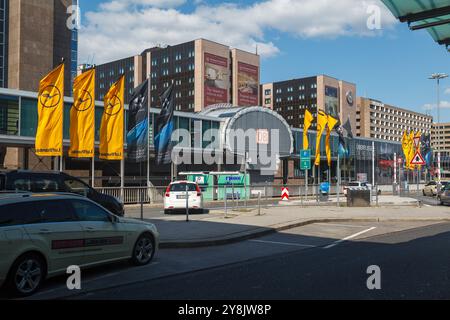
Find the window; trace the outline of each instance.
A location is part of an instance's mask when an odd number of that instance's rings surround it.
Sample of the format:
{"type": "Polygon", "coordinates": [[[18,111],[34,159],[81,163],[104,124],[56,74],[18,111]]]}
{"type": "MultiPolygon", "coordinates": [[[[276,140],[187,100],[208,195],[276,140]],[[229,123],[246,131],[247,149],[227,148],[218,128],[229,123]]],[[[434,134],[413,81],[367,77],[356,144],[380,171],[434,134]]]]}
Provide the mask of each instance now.
{"type": "Polygon", "coordinates": [[[195,184],[173,184],[172,186],[171,184],[170,191],[173,192],[185,192],[186,190],[186,186],[188,186],[188,191],[193,192],[197,191],[196,186],[195,184]]]}
{"type": "Polygon", "coordinates": [[[267,95],[271,95],[271,89],[266,89],[265,92],[266,97],[267,95]]]}
{"type": "Polygon", "coordinates": [[[265,99],[265,104],[270,104],[271,103],[271,99],[269,98],[267,99],[265,99]]]}
{"type": "Polygon", "coordinates": [[[110,222],[110,214],[99,206],[87,201],[79,200],[71,200],[70,202],[73,208],[76,215],[80,221],[97,222],[110,222]]]}
{"type": "Polygon", "coordinates": [[[19,203],[0,206],[0,227],[20,225],[33,224],[41,222],[41,218],[37,210],[34,210],[35,206],[35,202],[27,202],[23,203],[19,203]]]}
{"type": "Polygon", "coordinates": [[[64,183],[69,192],[71,192],[85,196],[87,196],[90,192],[90,187],[85,184],[81,181],[74,179],[68,179],[64,181],[64,183]]]}
{"type": "Polygon", "coordinates": [[[66,222],[73,221],[76,219],[73,215],[73,211],[68,209],[68,205],[67,201],[61,200],[53,200],[51,201],[40,201],[35,203],[34,207],[40,216],[41,218],[41,223],[47,223],[66,222]]]}

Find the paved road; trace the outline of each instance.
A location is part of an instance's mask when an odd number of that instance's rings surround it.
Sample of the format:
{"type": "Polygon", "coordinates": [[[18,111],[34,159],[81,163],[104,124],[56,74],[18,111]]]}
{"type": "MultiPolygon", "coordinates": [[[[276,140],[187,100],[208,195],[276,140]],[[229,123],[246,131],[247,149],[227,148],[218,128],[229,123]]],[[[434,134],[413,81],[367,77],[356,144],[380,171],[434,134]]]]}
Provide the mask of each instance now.
{"type": "Polygon", "coordinates": [[[126,263],[94,269],[83,273],[83,291],[75,293],[64,288],[65,278],[58,278],[50,281],[33,299],[47,299],[64,297],[78,299],[291,299],[328,298],[450,298],[449,268],[450,254],[450,224],[415,223],[403,223],[314,224],[261,238],[225,246],[194,249],[161,250],[153,265],[140,268],[131,268],[126,263]],[[375,292],[366,289],[367,269],[371,265],[379,265],[382,271],[382,290],[375,292]]]}

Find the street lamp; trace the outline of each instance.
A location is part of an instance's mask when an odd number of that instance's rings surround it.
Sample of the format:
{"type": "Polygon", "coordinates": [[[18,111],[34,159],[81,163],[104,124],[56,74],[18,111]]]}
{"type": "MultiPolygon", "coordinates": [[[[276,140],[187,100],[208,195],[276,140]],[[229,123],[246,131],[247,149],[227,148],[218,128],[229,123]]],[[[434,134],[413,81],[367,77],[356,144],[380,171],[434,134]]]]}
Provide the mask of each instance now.
{"type": "Polygon", "coordinates": [[[441,144],[440,145],[441,140],[440,133],[440,80],[444,79],[448,77],[448,75],[444,73],[436,73],[431,75],[430,80],[436,80],[437,82],[437,108],[438,122],[437,120],[438,140],[437,138],[438,152],[437,156],[438,158],[438,189],[438,193],[440,192],[441,182],[441,154],[440,150],[441,144]]]}

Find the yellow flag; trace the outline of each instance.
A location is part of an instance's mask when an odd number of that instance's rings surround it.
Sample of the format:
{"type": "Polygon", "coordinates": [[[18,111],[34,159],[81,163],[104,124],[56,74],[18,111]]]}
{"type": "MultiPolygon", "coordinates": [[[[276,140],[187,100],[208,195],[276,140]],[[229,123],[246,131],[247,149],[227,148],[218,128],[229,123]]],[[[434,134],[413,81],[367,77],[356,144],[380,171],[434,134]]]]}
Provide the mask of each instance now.
{"type": "Polygon", "coordinates": [[[70,136],[71,146],[69,150],[69,156],[75,158],[94,158],[95,132],[95,69],[91,69],[75,78],[73,88],[74,103],[71,109],[70,118],[70,136]]]}
{"type": "Polygon", "coordinates": [[[331,167],[331,150],[330,141],[331,133],[332,131],[339,121],[331,116],[329,114],[327,117],[327,128],[326,147],[326,151],[328,163],[328,166],[331,167]]]}
{"type": "Polygon", "coordinates": [[[305,111],[304,119],[303,138],[303,150],[308,150],[309,148],[309,144],[308,133],[309,129],[311,126],[314,119],[310,111],[308,110],[305,111]]]}
{"type": "Polygon", "coordinates": [[[409,169],[409,161],[408,163],[409,155],[409,149],[410,145],[409,140],[409,135],[405,130],[403,134],[402,141],[402,149],[404,154],[405,160],[405,168],[408,169],[409,169]]]}
{"type": "Polygon", "coordinates": [[[411,170],[415,170],[415,166],[410,164],[413,159],[415,154],[414,137],[415,136],[413,131],[411,131],[409,135],[409,149],[408,147],[409,152],[408,163],[409,167],[407,167],[411,170]]]}
{"type": "Polygon", "coordinates": [[[121,76],[119,80],[112,85],[109,91],[105,96],[104,101],[104,111],[101,124],[100,133],[100,158],[106,160],[123,160],[124,158],[123,152],[124,148],[124,80],[125,82],[124,76],[121,76]]]}
{"type": "Polygon", "coordinates": [[[327,124],[328,121],[327,116],[323,111],[319,111],[318,113],[317,124],[317,132],[316,145],[315,166],[320,166],[321,156],[320,148],[321,144],[321,139],[324,132],[326,128],[327,124]]]}
{"type": "Polygon", "coordinates": [[[64,97],[64,64],[61,64],[40,81],[38,100],[38,122],[35,146],[37,156],[63,156],[63,119],[64,97]]]}

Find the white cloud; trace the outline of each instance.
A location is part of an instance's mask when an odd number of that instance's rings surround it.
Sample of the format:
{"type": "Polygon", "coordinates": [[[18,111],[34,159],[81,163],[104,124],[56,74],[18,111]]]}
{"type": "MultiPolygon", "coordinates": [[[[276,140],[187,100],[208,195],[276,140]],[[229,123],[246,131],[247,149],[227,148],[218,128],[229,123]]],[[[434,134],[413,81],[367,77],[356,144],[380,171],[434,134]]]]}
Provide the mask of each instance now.
{"type": "MultiPolygon", "coordinates": [[[[450,109],[450,101],[441,101],[440,104],[440,108],[443,109],[450,109]]],[[[423,107],[424,110],[428,110],[427,111],[436,109],[437,105],[436,103],[434,104],[425,104],[423,107]]]]}
{"type": "MultiPolygon", "coordinates": [[[[80,62],[85,62],[87,57],[95,54],[96,64],[136,54],[156,44],[165,44],[172,45],[199,38],[208,39],[253,52],[258,44],[260,54],[265,58],[278,54],[280,50],[267,35],[269,31],[289,34],[294,38],[334,38],[342,36],[376,36],[382,31],[372,31],[367,28],[367,6],[380,3],[375,0],[362,1],[358,0],[272,0],[258,1],[249,5],[224,4],[213,6],[200,1],[190,13],[181,12],[176,7],[186,2],[183,0],[109,0],[101,4],[102,11],[87,12],[83,28],[80,32],[80,62]]],[[[381,21],[383,30],[392,27],[397,21],[382,5],[381,10],[381,21]]]]}
{"type": "Polygon", "coordinates": [[[450,87],[446,89],[444,93],[448,95],[450,95],[450,87]]]}

